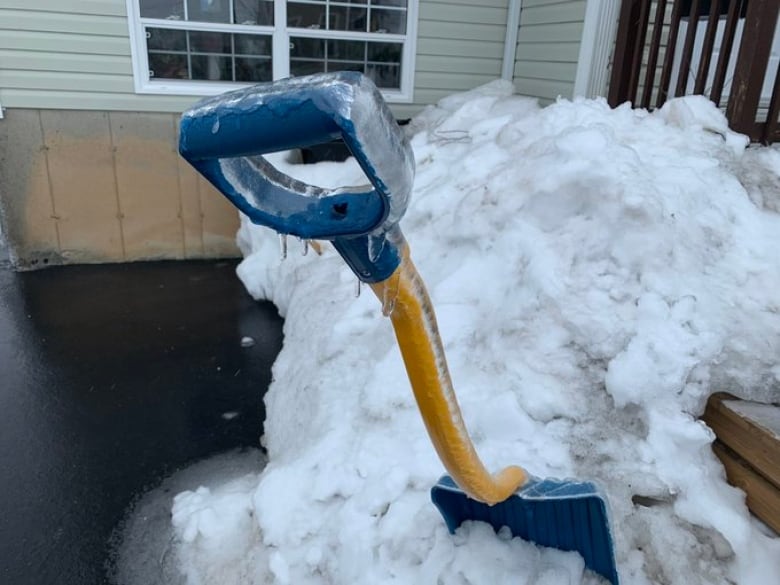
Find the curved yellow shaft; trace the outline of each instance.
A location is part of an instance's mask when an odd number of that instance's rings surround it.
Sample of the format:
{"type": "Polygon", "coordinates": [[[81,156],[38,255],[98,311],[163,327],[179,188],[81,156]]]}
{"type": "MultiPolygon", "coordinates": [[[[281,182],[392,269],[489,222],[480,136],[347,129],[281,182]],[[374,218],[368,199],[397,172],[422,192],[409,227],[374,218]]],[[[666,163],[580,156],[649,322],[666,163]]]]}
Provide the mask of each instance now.
{"type": "Polygon", "coordinates": [[[383,311],[390,316],[415,397],[430,438],[444,466],[459,487],[473,499],[492,505],[505,500],[528,479],[524,469],[514,466],[508,467],[492,476],[480,460],[467,432],[453,388],[432,304],[421,278],[409,256],[408,246],[403,245],[403,260],[390,278],[370,286],[383,304],[383,311]]]}

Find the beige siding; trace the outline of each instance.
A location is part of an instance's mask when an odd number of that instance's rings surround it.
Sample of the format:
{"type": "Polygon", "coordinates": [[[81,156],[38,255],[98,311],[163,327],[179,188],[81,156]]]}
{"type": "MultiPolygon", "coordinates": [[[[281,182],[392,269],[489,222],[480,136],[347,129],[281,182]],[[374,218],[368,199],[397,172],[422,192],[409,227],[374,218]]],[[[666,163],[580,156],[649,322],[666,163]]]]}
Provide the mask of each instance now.
{"type": "Polygon", "coordinates": [[[549,103],[559,96],[572,98],[585,14],[585,0],[523,0],[521,13],[514,72],[514,81],[519,93],[539,98],[542,103],[549,103]]]}
{"type": "MultiPolygon", "coordinates": [[[[134,91],[129,34],[124,0],[35,0],[0,0],[0,104],[9,108],[32,108],[119,111],[178,112],[190,105],[196,96],[137,95],[134,91]]],[[[472,88],[500,77],[508,0],[421,0],[419,8],[414,100],[412,104],[397,104],[392,107],[399,117],[409,117],[427,104],[453,92],[472,88]]]]}

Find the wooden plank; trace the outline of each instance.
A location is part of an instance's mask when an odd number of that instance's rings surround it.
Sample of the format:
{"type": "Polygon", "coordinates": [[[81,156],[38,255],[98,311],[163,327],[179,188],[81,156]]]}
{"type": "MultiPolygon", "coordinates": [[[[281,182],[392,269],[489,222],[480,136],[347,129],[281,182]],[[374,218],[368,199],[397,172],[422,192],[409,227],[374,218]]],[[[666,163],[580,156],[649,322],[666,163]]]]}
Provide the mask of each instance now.
{"type": "Polygon", "coordinates": [[[77,262],[83,258],[111,261],[123,261],[124,257],[111,142],[107,114],[96,112],[81,112],[45,110],[41,114],[54,206],[57,211],[60,241],[63,257],[72,262],[77,262]]]}
{"type": "Polygon", "coordinates": [[[694,88],[694,94],[702,95],[705,90],[705,85],[709,70],[720,13],[720,2],[712,1],[706,30],[703,42],[702,52],[694,88]]]}
{"type": "Polygon", "coordinates": [[[626,0],[623,4],[621,9],[616,37],[608,95],[608,102],[611,107],[615,107],[627,101],[631,101],[632,96],[636,89],[631,87],[632,70],[637,59],[635,54],[636,46],[635,40],[641,5],[641,0],[626,0]]]}
{"type": "Polygon", "coordinates": [[[693,52],[694,44],[698,26],[699,16],[699,8],[700,0],[692,0],[687,29],[686,36],[684,41],[677,82],[674,94],[677,97],[684,95],[686,90],[693,52]]]}
{"type": "Polygon", "coordinates": [[[780,489],[780,439],[749,418],[739,414],[728,406],[728,401],[738,399],[728,393],[715,393],[709,399],[702,420],[714,431],[719,440],[744,459],[759,473],[780,489]]]}
{"type": "Polygon", "coordinates": [[[656,9],[650,45],[647,50],[647,56],[646,73],[644,83],[644,90],[641,102],[642,108],[649,108],[654,87],[658,60],[663,39],[664,28],[663,24],[666,10],[666,0],[657,0],[655,8],[656,9]]]}
{"type": "Polygon", "coordinates": [[[674,56],[681,19],[681,14],[682,0],[674,0],[669,31],[668,41],[665,46],[666,52],[657,95],[656,107],[660,108],[667,100],[673,67],[674,56]]]}
{"type": "Polygon", "coordinates": [[[775,80],[774,87],[767,115],[767,120],[765,124],[764,133],[761,140],[764,144],[769,144],[778,140],[774,137],[780,132],[780,62],[778,68],[775,74],[775,80]]]}
{"type": "Polygon", "coordinates": [[[179,184],[178,153],[176,147],[170,114],[134,113],[113,112],[109,116],[111,135],[114,154],[117,190],[121,217],[125,256],[129,260],[184,257],[184,241],[179,184]]]}
{"type": "Polygon", "coordinates": [[[727,72],[728,63],[732,53],[734,39],[739,20],[739,16],[743,0],[730,0],[726,21],[724,27],[723,37],[721,41],[719,57],[717,63],[710,96],[711,101],[720,106],[721,99],[727,72]]]}
{"type": "Polygon", "coordinates": [[[746,494],[746,503],[751,512],[769,526],[780,535],[780,490],[760,475],[742,458],[718,440],[713,445],[713,450],[724,466],[729,483],[743,490],[746,494]]]}
{"type": "Polygon", "coordinates": [[[642,57],[645,45],[646,36],[649,23],[650,8],[651,0],[641,0],[639,12],[639,19],[636,31],[635,47],[633,52],[634,60],[632,64],[629,83],[630,91],[629,98],[632,103],[636,104],[637,100],[637,93],[642,65],[642,57]]]}
{"type": "Polygon", "coordinates": [[[747,5],[747,9],[741,45],[739,51],[726,114],[732,128],[737,132],[750,133],[755,121],[764,79],[770,58],[772,42],[780,8],[780,3],[776,0],[751,0],[747,5]]]}

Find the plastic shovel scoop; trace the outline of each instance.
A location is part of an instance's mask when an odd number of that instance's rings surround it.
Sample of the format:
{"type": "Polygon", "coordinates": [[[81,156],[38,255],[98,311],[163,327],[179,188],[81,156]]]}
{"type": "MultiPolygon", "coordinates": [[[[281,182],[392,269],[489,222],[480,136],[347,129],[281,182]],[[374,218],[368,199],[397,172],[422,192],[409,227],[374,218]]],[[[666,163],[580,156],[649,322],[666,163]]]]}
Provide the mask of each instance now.
{"type": "Polygon", "coordinates": [[[513,534],[542,545],[580,552],[589,568],[618,584],[605,500],[593,484],[569,481],[536,480],[514,465],[491,475],[480,461],[467,432],[451,382],[433,308],[421,278],[410,259],[409,248],[398,225],[409,201],[415,173],[412,149],[374,84],[360,73],[344,72],[283,80],[204,99],[182,115],[179,152],[254,223],[303,239],[329,239],[359,279],[369,284],[381,302],[384,314],[390,317],[420,412],[433,444],[450,477],[444,476],[432,490],[432,497],[452,532],[465,520],[486,521],[497,529],[507,525],[513,534]],[[324,143],[341,137],[372,184],[364,187],[329,190],[302,183],[278,171],[263,158],[263,154],[324,143]]]}

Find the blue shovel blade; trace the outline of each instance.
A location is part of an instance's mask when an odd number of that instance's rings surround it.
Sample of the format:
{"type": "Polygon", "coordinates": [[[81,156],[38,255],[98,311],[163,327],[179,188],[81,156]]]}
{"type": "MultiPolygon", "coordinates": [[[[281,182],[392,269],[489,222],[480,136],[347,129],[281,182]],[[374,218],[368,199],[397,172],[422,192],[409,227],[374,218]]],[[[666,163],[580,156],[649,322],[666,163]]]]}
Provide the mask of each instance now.
{"type": "Polygon", "coordinates": [[[459,489],[450,477],[445,474],[431,490],[431,499],[443,516],[449,530],[452,534],[465,521],[479,521],[488,523],[497,531],[504,526],[508,527],[512,535],[543,546],[581,553],[587,567],[604,577],[614,585],[619,585],[606,501],[598,487],[590,482],[533,479],[504,502],[490,506],[472,499],[459,489]]]}

